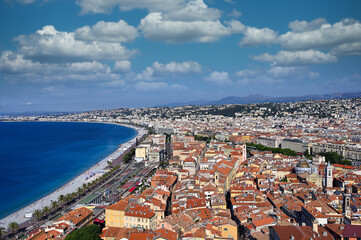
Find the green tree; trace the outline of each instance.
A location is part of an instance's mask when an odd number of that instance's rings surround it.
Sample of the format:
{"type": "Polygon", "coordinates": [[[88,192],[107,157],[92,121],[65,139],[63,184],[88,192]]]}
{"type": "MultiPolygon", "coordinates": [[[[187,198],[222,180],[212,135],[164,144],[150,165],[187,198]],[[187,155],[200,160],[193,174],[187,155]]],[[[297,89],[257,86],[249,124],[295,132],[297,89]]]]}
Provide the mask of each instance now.
{"type": "Polygon", "coordinates": [[[6,233],[6,229],[4,227],[0,227],[0,240],[2,236],[6,233]]]}
{"type": "Polygon", "coordinates": [[[50,212],[50,208],[47,206],[45,206],[42,211],[45,215],[46,218],[49,212],[50,212]]]}
{"type": "Polygon", "coordinates": [[[65,195],[66,201],[68,203],[72,201],[73,199],[71,194],[69,193],[65,195]]]}
{"type": "Polygon", "coordinates": [[[9,228],[12,232],[13,235],[14,233],[19,227],[18,223],[14,222],[10,222],[8,225],[8,230],[9,228]]]}
{"type": "Polygon", "coordinates": [[[36,210],[35,209],[33,213],[36,217],[38,221],[42,216],[42,211],[38,209],[37,209],[36,210]]]}
{"type": "Polygon", "coordinates": [[[82,188],[80,186],[76,191],[77,196],[79,197],[80,196],[82,192],[82,188]]]}
{"type": "Polygon", "coordinates": [[[68,235],[65,239],[66,240],[100,240],[99,234],[101,233],[101,227],[97,225],[90,225],[75,231],[68,235]]]}
{"type": "Polygon", "coordinates": [[[344,157],[336,152],[327,152],[325,153],[320,153],[320,155],[325,156],[325,159],[326,161],[334,164],[334,163],[346,165],[352,165],[352,163],[348,160],[344,159],[344,157]]]}
{"type": "Polygon", "coordinates": [[[304,152],[304,156],[309,159],[312,159],[312,155],[310,154],[309,153],[308,149],[304,152]]]}
{"type": "Polygon", "coordinates": [[[51,201],[51,208],[53,211],[57,209],[58,207],[58,203],[55,201],[51,201]]]}
{"type": "Polygon", "coordinates": [[[58,201],[63,205],[66,201],[66,199],[64,195],[60,195],[58,198],[58,201]]]}

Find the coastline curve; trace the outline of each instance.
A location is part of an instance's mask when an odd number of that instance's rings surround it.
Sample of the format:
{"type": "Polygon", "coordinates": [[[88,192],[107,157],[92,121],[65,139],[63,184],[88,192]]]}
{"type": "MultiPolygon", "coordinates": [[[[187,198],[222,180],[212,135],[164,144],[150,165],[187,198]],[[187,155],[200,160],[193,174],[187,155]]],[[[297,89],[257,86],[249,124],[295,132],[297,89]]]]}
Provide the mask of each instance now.
{"type": "MultiPolygon", "coordinates": [[[[41,209],[46,206],[50,205],[52,201],[57,201],[60,195],[64,195],[75,192],[79,187],[82,187],[84,181],[90,172],[98,172],[104,169],[108,166],[108,161],[116,158],[122,155],[122,152],[126,152],[130,148],[136,143],[136,139],[141,139],[148,132],[143,128],[142,128],[127,124],[112,122],[99,122],[77,121],[50,121],[53,122],[66,122],[89,123],[108,124],[112,124],[134,129],[136,131],[136,135],[128,141],[123,143],[113,152],[86,170],[69,181],[65,184],[43,197],[12,213],[4,218],[0,219],[0,227],[7,228],[8,224],[12,222],[17,222],[19,225],[29,220],[30,219],[25,217],[25,214],[29,212],[33,213],[33,211],[37,209],[41,209]],[[125,151],[124,146],[128,147],[125,151]]],[[[47,121],[37,121],[40,122],[49,122],[47,121]]]]}

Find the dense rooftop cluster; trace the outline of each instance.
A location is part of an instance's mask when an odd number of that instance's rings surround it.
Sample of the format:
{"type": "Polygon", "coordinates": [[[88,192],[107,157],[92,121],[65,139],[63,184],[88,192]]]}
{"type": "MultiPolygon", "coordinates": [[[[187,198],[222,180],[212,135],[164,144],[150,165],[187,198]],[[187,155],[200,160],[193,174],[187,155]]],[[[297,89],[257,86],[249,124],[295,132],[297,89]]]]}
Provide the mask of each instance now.
{"type": "Polygon", "coordinates": [[[44,117],[25,118],[21,120],[90,121],[127,123],[145,127],[154,133],[136,147],[134,161],[146,166],[161,162],[154,175],[144,179],[145,185],[149,187],[121,196],[120,200],[106,208],[104,216],[105,226],[100,237],[105,240],[137,239],[330,239],[361,238],[361,172],[359,168],[361,157],[361,98],[341,100],[311,101],[297,103],[208,106],[191,106],[167,108],[121,109],[102,111],[97,111],[53,117],[44,117]],[[341,158],[350,160],[351,166],[326,161],[325,152],[336,152],[341,158]],[[295,155],[286,155],[287,151],[280,153],[256,150],[256,143],[272,148],[292,149],[295,155]]]}

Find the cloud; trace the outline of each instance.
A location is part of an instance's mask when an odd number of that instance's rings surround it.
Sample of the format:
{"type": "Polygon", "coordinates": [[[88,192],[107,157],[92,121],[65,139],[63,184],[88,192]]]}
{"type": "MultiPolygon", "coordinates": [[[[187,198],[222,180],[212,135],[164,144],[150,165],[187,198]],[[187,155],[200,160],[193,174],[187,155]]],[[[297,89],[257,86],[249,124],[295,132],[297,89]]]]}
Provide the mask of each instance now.
{"type": "Polygon", "coordinates": [[[202,65],[197,62],[193,61],[189,61],[181,62],[180,63],[172,61],[173,62],[171,62],[167,64],[163,64],[156,62],[153,63],[152,68],[153,68],[155,72],[162,73],[178,73],[182,74],[193,73],[201,73],[202,71],[202,65]]]}
{"type": "Polygon", "coordinates": [[[221,17],[221,13],[218,9],[212,8],[208,8],[208,7],[204,2],[203,0],[190,0],[186,5],[186,6],[177,10],[171,11],[164,14],[164,20],[179,21],[185,22],[200,21],[212,21],[217,20],[221,17]]]}
{"type": "Polygon", "coordinates": [[[23,55],[17,54],[10,51],[3,51],[0,57],[0,73],[13,74],[20,73],[24,73],[30,71],[38,71],[40,70],[42,66],[40,63],[33,62],[30,60],[26,59],[25,60],[23,55]]]}
{"type": "Polygon", "coordinates": [[[154,70],[150,67],[146,67],[142,72],[142,73],[137,74],[136,79],[139,80],[149,81],[153,81],[154,77],[153,79],[154,70]]]}
{"type": "Polygon", "coordinates": [[[210,74],[210,75],[205,78],[206,81],[217,85],[227,85],[232,83],[231,78],[230,80],[229,76],[227,72],[221,72],[215,71],[210,74]]]}
{"type": "Polygon", "coordinates": [[[240,41],[239,45],[242,47],[255,46],[266,44],[271,44],[276,42],[278,35],[276,32],[268,28],[263,28],[261,29],[253,27],[245,27],[243,31],[241,32],[244,34],[244,38],[240,41]]]}
{"type": "Polygon", "coordinates": [[[70,81],[112,81],[119,78],[119,75],[111,72],[110,68],[105,64],[95,61],[74,62],[66,63],[42,63],[27,59],[25,59],[23,55],[14,53],[9,51],[3,51],[0,57],[0,73],[5,73],[4,79],[9,81],[18,82],[55,82],[63,81],[61,82],[70,81]]]}
{"type": "Polygon", "coordinates": [[[168,83],[164,82],[146,82],[142,81],[135,84],[135,88],[137,91],[144,92],[153,92],[157,91],[174,90],[178,90],[176,91],[183,90],[187,90],[188,88],[186,86],[178,84],[173,84],[169,85],[168,83]]]}
{"type": "Polygon", "coordinates": [[[277,67],[272,67],[266,71],[266,74],[271,77],[274,78],[278,79],[282,79],[290,77],[295,76],[301,73],[304,69],[299,67],[289,67],[275,66],[277,67]]]}
{"type": "Polygon", "coordinates": [[[16,2],[23,4],[29,4],[34,2],[37,0],[16,0],[16,2]]]}
{"type": "Polygon", "coordinates": [[[240,18],[242,15],[242,13],[241,12],[236,10],[237,9],[233,9],[231,13],[227,14],[228,17],[240,18]]]}
{"type": "MultiPolygon", "coordinates": [[[[136,8],[143,8],[148,10],[149,14],[142,19],[138,27],[145,38],[154,41],[161,41],[171,43],[198,42],[211,42],[218,41],[221,37],[228,36],[235,33],[239,33],[244,27],[240,22],[234,20],[229,22],[220,22],[221,15],[221,11],[215,8],[210,8],[205,4],[203,0],[168,0],[166,4],[160,0],[140,0],[136,1],[130,0],[116,0],[108,1],[86,0],[78,0],[77,2],[82,8],[83,13],[95,12],[96,13],[102,13],[107,12],[117,5],[123,10],[130,10],[136,8]]],[[[76,35],[76,39],[85,40],[96,40],[116,42],[121,42],[130,41],[138,35],[135,29],[124,22],[121,21],[117,23],[110,23],[100,22],[91,27],[86,26],[75,31],[76,35]]],[[[239,12],[233,11],[233,15],[239,15],[239,12]]]]}
{"type": "Polygon", "coordinates": [[[112,42],[130,42],[134,40],[138,36],[138,32],[137,28],[129,25],[123,20],[119,20],[118,22],[107,22],[101,21],[97,23],[91,27],[90,26],[86,26],[79,28],[75,32],[75,39],[85,41],[89,41],[112,42]]]}
{"type": "Polygon", "coordinates": [[[238,71],[236,74],[236,76],[242,78],[246,77],[250,77],[258,75],[260,73],[259,70],[256,70],[246,69],[244,70],[238,71]]]}
{"type": "Polygon", "coordinates": [[[100,42],[96,41],[88,42],[76,40],[74,32],[62,32],[58,31],[52,26],[45,26],[40,30],[38,30],[35,34],[25,35],[21,35],[15,39],[19,44],[19,52],[27,58],[42,62],[61,62],[78,61],[101,60],[114,60],[127,59],[134,55],[137,51],[133,50],[128,50],[119,43],[100,42]]]}
{"type": "Polygon", "coordinates": [[[321,25],[327,24],[327,20],[323,18],[317,18],[310,22],[304,21],[295,20],[295,21],[289,23],[289,27],[292,31],[293,32],[300,32],[298,33],[304,32],[316,30],[321,28],[323,26],[321,25]]]}
{"type": "Polygon", "coordinates": [[[197,42],[213,42],[218,40],[222,37],[230,35],[235,33],[239,33],[243,27],[241,23],[237,21],[228,22],[224,26],[219,20],[211,21],[182,21],[168,20],[164,19],[163,14],[159,12],[155,13],[151,13],[141,20],[139,28],[144,36],[150,40],[155,41],[162,41],[170,43],[197,42]]]}
{"type": "Polygon", "coordinates": [[[131,69],[131,62],[127,60],[122,60],[124,61],[116,61],[114,65],[113,72],[126,73],[130,71],[131,69]]]}
{"type": "Polygon", "coordinates": [[[313,50],[307,50],[305,51],[279,51],[276,55],[272,55],[267,53],[257,56],[251,57],[255,60],[265,62],[269,62],[275,65],[299,65],[318,64],[336,62],[337,58],[329,53],[324,53],[319,51],[313,50]]]}
{"type": "Polygon", "coordinates": [[[259,83],[261,82],[270,84],[278,82],[282,82],[286,80],[307,79],[314,79],[319,77],[319,73],[310,71],[308,68],[301,66],[274,66],[267,69],[246,69],[239,71],[235,74],[238,79],[237,82],[243,84],[249,84],[258,82],[259,83]]]}
{"type": "Polygon", "coordinates": [[[142,73],[137,74],[136,79],[139,80],[151,81],[154,80],[154,77],[167,76],[171,75],[175,77],[181,74],[198,73],[202,73],[202,65],[197,62],[193,61],[176,62],[172,61],[172,62],[165,64],[154,62],[151,67],[146,67],[142,72],[142,73]]]}
{"type": "Polygon", "coordinates": [[[342,48],[337,52],[340,54],[353,54],[349,50],[352,45],[361,42],[361,24],[358,20],[350,19],[345,19],[334,24],[329,24],[323,19],[317,19],[310,22],[300,21],[290,22],[291,31],[284,34],[279,37],[279,42],[284,49],[293,50],[322,49],[329,49],[338,48],[343,45],[343,49],[348,50],[343,53],[342,48]]]}
{"type": "Polygon", "coordinates": [[[361,55],[361,41],[359,42],[345,43],[337,46],[331,49],[331,53],[335,55],[361,55]]]}
{"type": "Polygon", "coordinates": [[[150,11],[167,11],[176,10],[184,7],[186,0],[167,0],[166,4],[163,0],[116,0],[105,1],[95,0],[76,0],[76,2],[81,8],[81,14],[94,13],[110,13],[112,9],[116,6],[118,6],[120,10],[125,11],[134,9],[139,8],[143,9],[147,9],[150,11]]]}
{"type": "Polygon", "coordinates": [[[59,64],[51,63],[43,63],[37,62],[27,59],[25,59],[23,55],[14,53],[10,51],[3,51],[0,57],[0,73],[14,74],[33,73],[45,75],[46,74],[64,73],[62,74],[71,73],[89,73],[104,72],[109,71],[108,66],[96,61],[86,62],[64,63],[59,64]]]}

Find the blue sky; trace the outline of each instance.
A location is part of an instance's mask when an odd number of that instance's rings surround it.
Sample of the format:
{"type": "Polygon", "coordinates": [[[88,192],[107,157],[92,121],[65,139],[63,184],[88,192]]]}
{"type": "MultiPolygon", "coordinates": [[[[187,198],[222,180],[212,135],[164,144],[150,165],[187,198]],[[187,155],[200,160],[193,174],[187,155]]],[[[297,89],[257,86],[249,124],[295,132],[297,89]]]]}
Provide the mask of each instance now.
{"type": "Polygon", "coordinates": [[[292,1],[286,0],[273,1],[249,0],[244,1],[230,0],[106,0],[0,0],[0,112],[47,111],[78,111],[124,107],[139,107],[198,100],[215,100],[228,96],[244,96],[252,94],[261,94],[271,96],[290,96],[357,91],[361,90],[361,2],[345,0],[292,1]]]}

